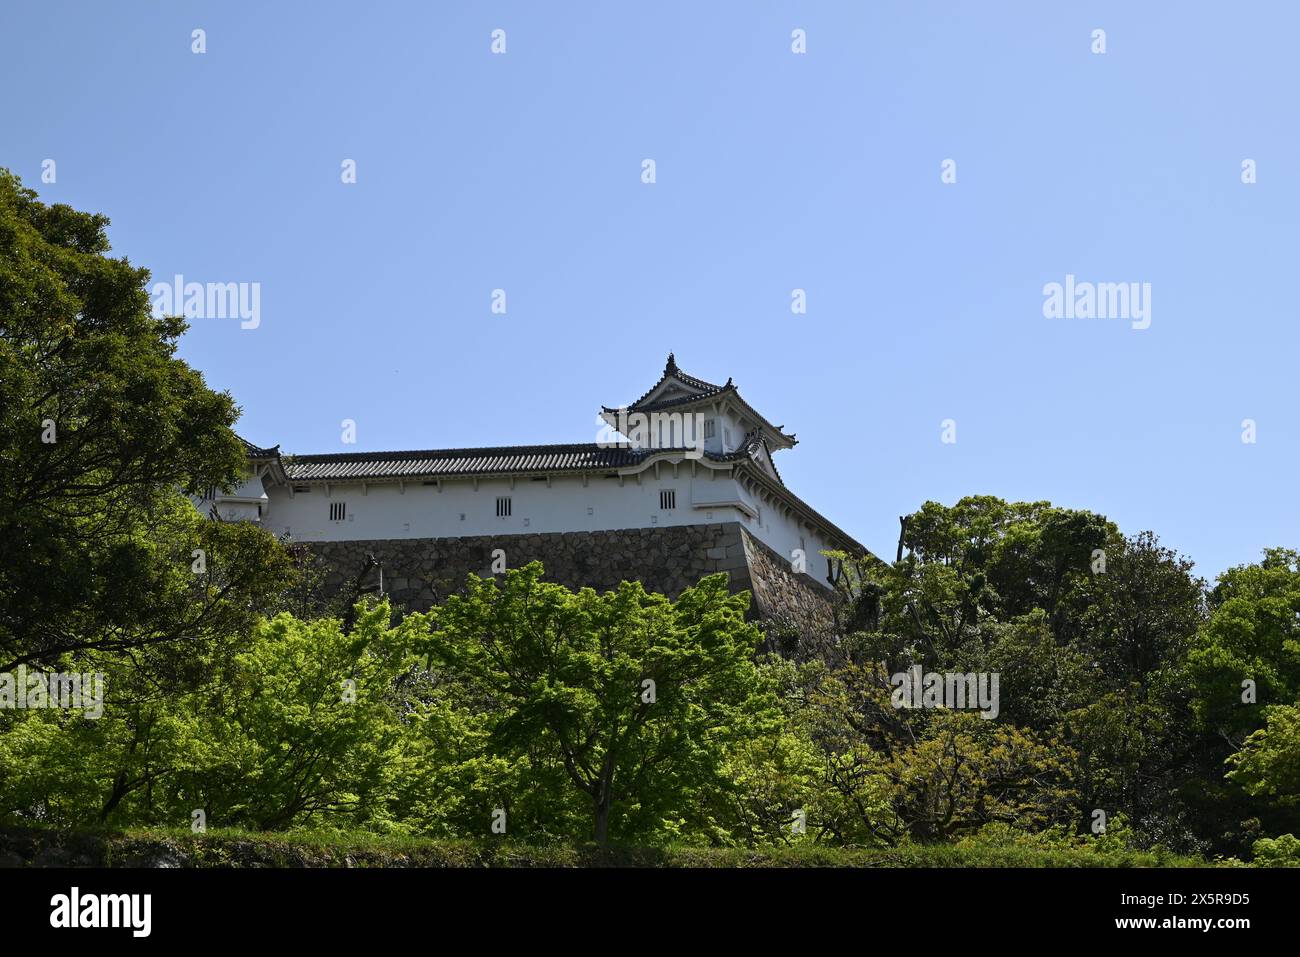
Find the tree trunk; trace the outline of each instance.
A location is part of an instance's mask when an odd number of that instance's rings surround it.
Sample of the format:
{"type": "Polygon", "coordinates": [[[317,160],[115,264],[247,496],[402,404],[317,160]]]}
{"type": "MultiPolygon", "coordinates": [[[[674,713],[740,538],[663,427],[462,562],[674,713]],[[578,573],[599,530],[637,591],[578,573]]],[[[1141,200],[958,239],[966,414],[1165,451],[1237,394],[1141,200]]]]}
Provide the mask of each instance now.
{"type": "Polygon", "coordinates": [[[595,816],[594,839],[597,844],[601,846],[606,845],[608,838],[608,829],[611,806],[609,792],[602,790],[602,794],[597,798],[595,806],[595,816]]]}
{"type": "Polygon", "coordinates": [[[104,823],[130,790],[126,772],[122,771],[116,776],[112,789],[99,814],[99,823],[104,823]]]}

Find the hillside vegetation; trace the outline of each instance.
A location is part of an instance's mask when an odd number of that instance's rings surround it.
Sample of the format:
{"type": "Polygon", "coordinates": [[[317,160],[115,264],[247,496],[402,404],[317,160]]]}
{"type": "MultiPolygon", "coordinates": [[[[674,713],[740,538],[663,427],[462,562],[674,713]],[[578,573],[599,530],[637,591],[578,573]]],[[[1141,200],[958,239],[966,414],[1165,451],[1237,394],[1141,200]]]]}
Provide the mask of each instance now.
{"type": "Polygon", "coordinates": [[[239,484],[246,466],[236,404],[176,355],[184,320],[150,315],[146,272],[110,255],[104,217],[44,203],[3,170],[0,174],[0,823],[40,844],[7,845],[11,863],[47,862],[50,847],[116,863],[154,852],[203,863],[303,859],[446,863],[856,864],[1125,865],[1230,859],[1281,865],[1300,861],[1300,553],[1280,546],[1208,583],[1151,531],[1125,531],[1097,512],[981,495],[922,505],[904,520],[894,561],[837,555],[840,622],[826,633],[793,633],[749,620],[749,597],[712,575],[671,599],[629,581],[606,593],[560,587],[536,563],[465,584],[424,615],[351,591],[322,604],[302,550],[250,524],[209,521],[191,505],[194,492],[239,484]],[[84,676],[103,696],[70,702],[49,694],[51,676],[84,676]],[[325,842],[301,832],[349,834],[325,842]]]}

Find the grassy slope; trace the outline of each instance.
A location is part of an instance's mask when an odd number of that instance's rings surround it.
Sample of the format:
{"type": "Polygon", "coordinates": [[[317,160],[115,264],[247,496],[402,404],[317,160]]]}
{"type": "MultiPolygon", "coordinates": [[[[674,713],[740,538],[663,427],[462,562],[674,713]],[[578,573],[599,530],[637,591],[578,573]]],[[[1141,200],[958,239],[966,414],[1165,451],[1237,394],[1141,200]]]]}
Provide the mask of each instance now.
{"type": "Polygon", "coordinates": [[[735,867],[1181,867],[1207,866],[1205,861],[1162,853],[1123,851],[1103,854],[1079,849],[1047,849],[1012,845],[1003,847],[909,846],[886,849],[850,849],[810,846],[756,850],[675,846],[664,848],[597,848],[590,846],[537,847],[498,842],[447,841],[354,834],[294,833],[272,835],[230,831],[193,835],[187,831],[151,830],[63,832],[0,830],[0,863],[46,866],[295,867],[542,867],[629,866],[714,868],[735,867]]]}

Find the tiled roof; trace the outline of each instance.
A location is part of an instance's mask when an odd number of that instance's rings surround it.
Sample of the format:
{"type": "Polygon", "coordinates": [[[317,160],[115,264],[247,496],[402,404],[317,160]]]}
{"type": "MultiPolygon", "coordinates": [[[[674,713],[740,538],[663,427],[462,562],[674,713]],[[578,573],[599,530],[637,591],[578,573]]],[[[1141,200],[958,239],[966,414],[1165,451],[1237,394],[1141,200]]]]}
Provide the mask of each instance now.
{"type": "MultiPolygon", "coordinates": [[[[784,439],[788,447],[797,444],[797,438],[784,432],[784,426],[775,425],[760,414],[741,397],[731,378],[722,385],[713,384],[686,374],[677,367],[674,355],[670,352],[662,377],[642,396],[626,408],[629,412],[649,413],[691,404],[725,395],[730,396],[756,420],[768,427],[774,435],[784,439]],[[697,393],[649,402],[645,400],[670,378],[699,390],[697,393]]],[[[624,409],[617,407],[602,406],[603,413],[607,416],[620,413],[624,409]]]]}
{"type": "MultiPolygon", "coordinates": [[[[634,405],[629,407],[629,411],[649,412],[691,403],[725,394],[738,394],[736,387],[729,381],[723,386],[711,386],[703,392],[678,397],[647,402],[640,400],[634,405]]],[[[606,411],[616,412],[619,410],[606,408],[606,411]]]]}
{"type": "MultiPolygon", "coordinates": [[[[290,481],[383,479],[554,472],[611,469],[633,466],[660,450],[640,450],[625,446],[603,447],[595,443],[550,445],[312,455],[286,457],[284,464],[286,476],[290,481]]],[[[729,461],[748,456],[748,451],[743,449],[724,456],[704,453],[711,461],[729,461]]]]}
{"type": "MultiPolygon", "coordinates": [[[[683,372],[677,367],[674,354],[670,352],[662,376],[649,390],[628,407],[634,410],[649,409],[653,406],[641,406],[645,399],[662,385],[665,380],[671,377],[689,386],[701,390],[703,394],[714,394],[733,387],[730,377],[725,384],[720,386],[695,377],[683,372]]],[[[662,403],[654,403],[653,407],[659,407],[662,403]]],[[[691,396],[692,400],[703,396],[691,396]]]]}
{"type": "Polygon", "coordinates": [[[267,448],[258,447],[241,436],[236,435],[244,446],[249,457],[254,458],[274,458],[280,455],[279,445],[267,448]]]}

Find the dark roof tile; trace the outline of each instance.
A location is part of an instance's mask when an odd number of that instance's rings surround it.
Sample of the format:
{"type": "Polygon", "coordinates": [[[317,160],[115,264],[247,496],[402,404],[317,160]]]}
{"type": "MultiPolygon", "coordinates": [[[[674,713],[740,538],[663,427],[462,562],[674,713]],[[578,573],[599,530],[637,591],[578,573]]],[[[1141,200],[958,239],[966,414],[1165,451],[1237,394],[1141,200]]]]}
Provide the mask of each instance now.
{"type": "MultiPolygon", "coordinates": [[[[635,465],[655,453],[686,450],[640,450],[625,446],[603,447],[595,443],[382,452],[342,453],[285,457],[284,465],[286,477],[292,481],[420,478],[616,469],[635,465]]],[[[731,461],[750,455],[747,447],[726,455],[704,454],[713,461],[731,461]]]]}
{"type": "Polygon", "coordinates": [[[280,454],[278,445],[266,448],[259,447],[240,436],[237,433],[236,436],[244,446],[249,457],[254,458],[277,458],[280,454]]]}

